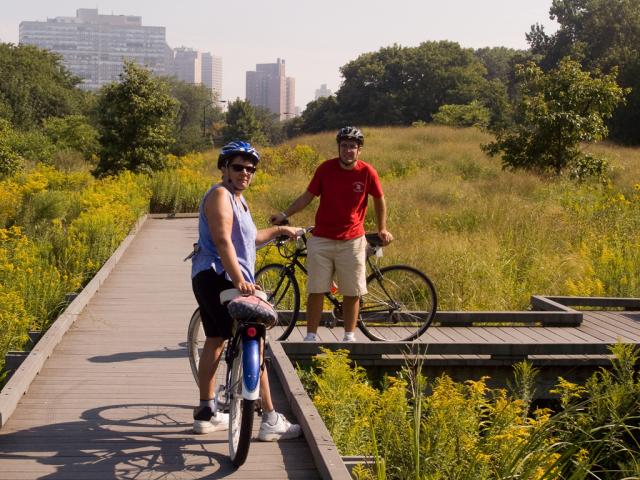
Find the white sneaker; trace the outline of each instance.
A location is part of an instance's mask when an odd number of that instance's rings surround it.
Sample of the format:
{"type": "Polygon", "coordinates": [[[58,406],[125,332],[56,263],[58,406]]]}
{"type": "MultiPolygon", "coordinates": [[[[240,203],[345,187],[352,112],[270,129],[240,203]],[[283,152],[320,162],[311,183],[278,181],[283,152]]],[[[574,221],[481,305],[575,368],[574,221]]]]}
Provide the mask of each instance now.
{"type": "Polygon", "coordinates": [[[281,414],[277,412],[277,419],[276,424],[272,425],[262,420],[257,438],[261,441],[275,441],[296,438],[302,435],[301,427],[297,424],[292,424],[281,414]]]}
{"type": "Polygon", "coordinates": [[[308,332],[304,338],[305,343],[306,342],[316,342],[317,340],[317,336],[314,334],[309,334],[308,332]]]}
{"type": "Polygon", "coordinates": [[[194,415],[194,420],[193,431],[197,434],[206,434],[211,432],[228,430],[229,426],[229,415],[226,413],[218,411],[215,416],[211,416],[208,420],[206,418],[211,411],[208,407],[204,410],[208,410],[210,412],[202,412],[199,414],[194,415]]]}
{"type": "Polygon", "coordinates": [[[343,342],[357,342],[357,338],[356,340],[355,335],[351,336],[349,336],[345,335],[343,338],[343,342]]]}

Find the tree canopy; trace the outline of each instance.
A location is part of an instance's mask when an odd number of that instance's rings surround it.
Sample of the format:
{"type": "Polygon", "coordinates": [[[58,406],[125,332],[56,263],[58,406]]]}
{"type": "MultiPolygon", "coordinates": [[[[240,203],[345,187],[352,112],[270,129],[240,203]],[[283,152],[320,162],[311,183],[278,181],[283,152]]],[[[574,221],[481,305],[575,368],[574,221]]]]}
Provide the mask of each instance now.
{"type": "Polygon", "coordinates": [[[612,136],[618,140],[633,143],[640,143],[640,0],[554,0],[550,9],[550,17],[556,20],[561,27],[553,34],[549,36],[541,25],[534,25],[527,36],[532,53],[540,57],[540,65],[545,69],[554,68],[566,55],[578,61],[588,70],[610,72],[615,68],[619,69],[618,80],[621,85],[632,89],[625,105],[617,109],[610,123],[612,136]]]}
{"type": "Polygon", "coordinates": [[[74,76],[63,66],[59,55],[28,45],[17,46],[6,43],[0,43],[0,118],[4,118],[11,122],[16,128],[25,130],[39,127],[47,117],[60,117],[81,111],[85,94],[75,87],[81,80],[74,76]]]}
{"type": "Polygon", "coordinates": [[[101,151],[99,164],[95,172],[100,175],[116,173],[122,170],[141,171],[150,171],[162,169],[165,164],[166,155],[174,140],[172,135],[178,103],[170,94],[166,82],[152,75],[150,71],[132,62],[125,62],[123,73],[119,76],[122,81],[104,86],[97,101],[97,116],[99,124],[101,151]]]}
{"type": "Polygon", "coordinates": [[[502,155],[503,165],[507,168],[519,168],[542,172],[561,173],[566,167],[571,167],[580,175],[591,173],[602,173],[603,164],[596,159],[585,155],[580,149],[580,143],[602,140],[607,134],[606,119],[611,117],[615,108],[623,99],[625,90],[616,83],[615,70],[609,74],[591,73],[581,70],[579,63],[568,58],[560,62],[559,66],[547,73],[533,62],[518,66],[516,71],[520,89],[520,96],[516,108],[516,123],[513,127],[494,129],[496,140],[484,147],[490,155],[502,155]]]}

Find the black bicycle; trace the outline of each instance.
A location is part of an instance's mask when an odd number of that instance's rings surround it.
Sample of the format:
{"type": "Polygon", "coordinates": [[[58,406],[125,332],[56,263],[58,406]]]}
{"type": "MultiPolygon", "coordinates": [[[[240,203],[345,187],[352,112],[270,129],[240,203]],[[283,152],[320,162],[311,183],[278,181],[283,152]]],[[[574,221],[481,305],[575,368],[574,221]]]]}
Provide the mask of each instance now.
{"type": "MultiPolygon", "coordinates": [[[[413,341],[425,332],[435,316],[437,305],[437,296],[433,283],[424,273],[413,267],[405,265],[378,266],[376,259],[382,255],[382,245],[377,233],[366,234],[367,244],[367,285],[368,293],[360,298],[360,313],[357,325],[366,337],[374,341],[413,341]]],[[[306,275],[307,271],[302,261],[306,256],[306,235],[313,229],[307,228],[302,235],[295,240],[279,236],[274,242],[281,256],[288,261],[284,264],[273,263],[262,267],[256,274],[256,282],[267,294],[269,300],[278,312],[279,317],[277,325],[284,328],[277,340],[285,340],[291,333],[299,317],[301,301],[301,294],[295,272],[300,271],[306,275]]],[[[333,306],[332,318],[322,323],[332,329],[342,318],[342,302],[333,291],[324,295],[333,306]]]]}

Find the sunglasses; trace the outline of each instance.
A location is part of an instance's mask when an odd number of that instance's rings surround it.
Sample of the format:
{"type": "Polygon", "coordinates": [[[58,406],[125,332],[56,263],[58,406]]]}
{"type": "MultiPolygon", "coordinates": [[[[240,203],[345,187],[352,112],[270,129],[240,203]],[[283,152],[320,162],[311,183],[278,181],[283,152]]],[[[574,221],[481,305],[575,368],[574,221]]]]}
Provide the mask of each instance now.
{"type": "Polygon", "coordinates": [[[254,174],[256,172],[257,168],[253,166],[248,166],[237,164],[231,164],[230,166],[233,171],[236,172],[240,173],[241,172],[245,172],[250,174],[254,174]]]}

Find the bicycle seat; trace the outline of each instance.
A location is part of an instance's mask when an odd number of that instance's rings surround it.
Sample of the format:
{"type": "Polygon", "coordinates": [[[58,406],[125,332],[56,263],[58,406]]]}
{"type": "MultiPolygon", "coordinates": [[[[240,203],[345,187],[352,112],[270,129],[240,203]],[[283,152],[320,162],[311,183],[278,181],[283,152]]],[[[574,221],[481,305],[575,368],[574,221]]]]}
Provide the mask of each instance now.
{"type": "MultiPolygon", "coordinates": [[[[224,304],[238,297],[246,296],[237,289],[233,288],[225,290],[220,293],[220,303],[224,304]]],[[[254,295],[265,301],[268,301],[268,296],[264,291],[260,290],[256,290],[254,295]]]]}
{"type": "Polygon", "coordinates": [[[375,247],[379,247],[383,246],[383,242],[378,235],[378,234],[374,232],[375,233],[366,233],[365,236],[367,242],[370,246],[375,247]]]}
{"type": "Polygon", "coordinates": [[[246,295],[242,294],[236,289],[229,289],[221,292],[220,297],[221,303],[226,304],[230,315],[234,320],[241,322],[255,322],[263,324],[270,328],[276,324],[278,316],[276,312],[271,304],[267,300],[267,296],[263,291],[258,291],[253,295],[246,295]]]}

